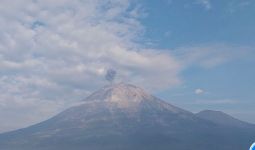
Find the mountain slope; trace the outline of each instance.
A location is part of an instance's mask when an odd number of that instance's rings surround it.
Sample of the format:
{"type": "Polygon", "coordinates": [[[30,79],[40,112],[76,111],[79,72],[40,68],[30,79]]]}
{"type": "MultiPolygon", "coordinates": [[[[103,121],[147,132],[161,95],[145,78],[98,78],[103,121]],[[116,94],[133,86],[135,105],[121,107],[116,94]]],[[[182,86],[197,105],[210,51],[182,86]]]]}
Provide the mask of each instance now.
{"type": "Polygon", "coordinates": [[[247,128],[251,128],[255,126],[251,124],[237,119],[227,114],[220,111],[206,110],[205,110],[196,114],[199,118],[213,122],[217,124],[226,126],[231,127],[236,127],[247,128]]]}
{"type": "Polygon", "coordinates": [[[107,86],[95,92],[85,99],[81,105],[70,108],[50,119],[27,128],[3,134],[0,135],[0,149],[11,150],[55,150],[59,149],[64,150],[82,150],[86,149],[93,150],[131,150],[135,149],[144,150],[188,150],[186,149],[202,150],[206,149],[211,150],[235,150],[244,149],[249,146],[250,142],[255,139],[255,130],[248,130],[245,128],[229,128],[204,119],[197,116],[192,113],[179,108],[165,102],[149,94],[140,88],[127,84],[121,83],[116,85],[107,86]]]}

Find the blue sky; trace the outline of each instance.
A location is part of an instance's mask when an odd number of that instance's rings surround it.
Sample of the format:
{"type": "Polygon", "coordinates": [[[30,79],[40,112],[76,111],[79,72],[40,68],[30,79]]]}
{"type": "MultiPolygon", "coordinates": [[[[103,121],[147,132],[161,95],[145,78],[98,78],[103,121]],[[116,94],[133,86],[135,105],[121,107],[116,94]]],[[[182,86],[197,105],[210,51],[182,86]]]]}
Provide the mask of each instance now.
{"type": "Polygon", "coordinates": [[[194,1],[186,0],[162,0],[161,2],[155,1],[143,1],[144,8],[148,15],[148,16],[141,20],[146,27],[146,31],[145,36],[150,40],[157,43],[156,47],[165,48],[174,48],[186,45],[198,44],[215,43],[242,44],[246,44],[250,45],[254,44],[254,28],[255,22],[254,15],[255,11],[254,8],[255,3],[251,0],[210,0],[212,1],[204,0],[192,0],[194,1]],[[204,5],[203,1],[209,3],[204,5]]]}
{"type": "Polygon", "coordinates": [[[46,0],[42,1],[28,0],[2,0],[0,7],[0,123],[0,132],[21,128],[44,120],[79,102],[92,92],[108,84],[104,77],[108,69],[113,69],[118,73],[114,82],[128,82],[141,87],[167,101],[178,106],[194,112],[206,109],[221,110],[241,119],[255,123],[254,117],[255,113],[254,109],[255,71],[255,48],[255,28],[255,2],[251,0],[123,0],[82,0],[46,0]]]}
{"type": "MultiPolygon", "coordinates": [[[[254,16],[255,12],[255,2],[251,0],[208,0],[200,1],[180,0],[160,1],[143,1],[144,8],[147,14],[146,17],[141,19],[143,24],[146,25],[145,40],[154,44],[152,46],[162,49],[174,50],[180,47],[191,47],[195,45],[203,45],[208,47],[219,44],[228,45],[235,47],[250,47],[252,53],[241,59],[236,59],[216,66],[211,68],[205,68],[197,66],[191,66],[180,73],[183,80],[183,85],[163,91],[158,94],[160,96],[179,106],[196,112],[202,109],[208,109],[221,110],[229,113],[241,119],[246,120],[251,122],[255,122],[254,117],[255,96],[253,91],[255,90],[255,71],[254,66],[255,62],[254,58],[255,28],[255,20],[254,16]],[[201,89],[203,92],[196,94],[194,89],[201,89]]],[[[224,53],[224,49],[221,49],[222,53],[224,53]]]]}

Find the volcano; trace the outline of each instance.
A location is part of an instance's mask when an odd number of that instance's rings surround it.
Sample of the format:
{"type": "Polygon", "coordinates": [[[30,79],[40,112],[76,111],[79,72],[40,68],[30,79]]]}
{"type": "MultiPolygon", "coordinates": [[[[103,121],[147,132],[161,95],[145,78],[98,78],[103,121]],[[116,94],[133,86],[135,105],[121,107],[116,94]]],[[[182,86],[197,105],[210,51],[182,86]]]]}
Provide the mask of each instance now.
{"type": "Polygon", "coordinates": [[[7,150],[102,150],[189,150],[236,150],[247,149],[255,139],[255,125],[238,120],[226,114],[212,111],[205,111],[195,114],[172,105],[146,92],[142,89],[133,85],[123,83],[119,83],[104,87],[84,99],[80,105],[72,107],[45,121],[20,130],[0,134],[0,149],[7,150]]]}

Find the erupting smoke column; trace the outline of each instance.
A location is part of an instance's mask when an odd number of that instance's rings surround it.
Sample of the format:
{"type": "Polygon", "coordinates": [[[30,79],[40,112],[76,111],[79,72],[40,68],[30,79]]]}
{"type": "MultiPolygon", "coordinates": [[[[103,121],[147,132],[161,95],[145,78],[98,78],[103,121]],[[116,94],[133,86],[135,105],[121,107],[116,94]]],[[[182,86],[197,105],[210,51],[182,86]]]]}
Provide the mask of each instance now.
{"type": "Polygon", "coordinates": [[[108,69],[105,76],[105,79],[111,83],[112,84],[116,76],[117,72],[113,69],[108,69]]]}

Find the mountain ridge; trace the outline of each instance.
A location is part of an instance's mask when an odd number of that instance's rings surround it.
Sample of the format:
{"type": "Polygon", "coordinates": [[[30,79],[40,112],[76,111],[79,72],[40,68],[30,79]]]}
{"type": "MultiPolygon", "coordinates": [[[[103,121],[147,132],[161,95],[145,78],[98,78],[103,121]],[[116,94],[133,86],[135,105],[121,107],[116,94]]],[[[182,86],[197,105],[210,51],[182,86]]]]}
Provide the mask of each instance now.
{"type": "Polygon", "coordinates": [[[202,118],[190,112],[174,106],[157,98],[141,89],[133,85],[123,83],[119,83],[105,87],[93,93],[85,99],[81,105],[75,106],[70,108],[47,120],[29,127],[0,135],[0,148],[7,150],[54,150],[58,149],[65,150],[82,150],[85,148],[91,150],[117,150],[121,149],[126,150],[138,149],[141,150],[167,150],[170,148],[176,150],[184,150],[191,149],[202,150],[206,149],[211,150],[234,150],[245,149],[255,137],[255,128],[250,131],[243,127],[238,128],[234,127],[229,128],[202,118]]]}
{"type": "Polygon", "coordinates": [[[170,110],[177,113],[179,111],[185,112],[188,113],[192,113],[182,109],[165,102],[159,99],[148,93],[144,90],[136,86],[130,84],[126,84],[122,82],[121,83],[113,84],[106,86],[99,90],[93,93],[84,100],[82,100],[86,102],[99,101],[103,101],[115,104],[120,108],[137,107],[142,103],[145,102],[153,103],[155,105],[157,104],[170,110]]]}
{"type": "Polygon", "coordinates": [[[251,127],[255,127],[255,125],[251,123],[245,122],[238,119],[225,113],[221,111],[209,110],[204,110],[194,114],[197,116],[202,119],[204,119],[213,122],[217,124],[233,127],[245,127],[249,128],[251,127]]]}

